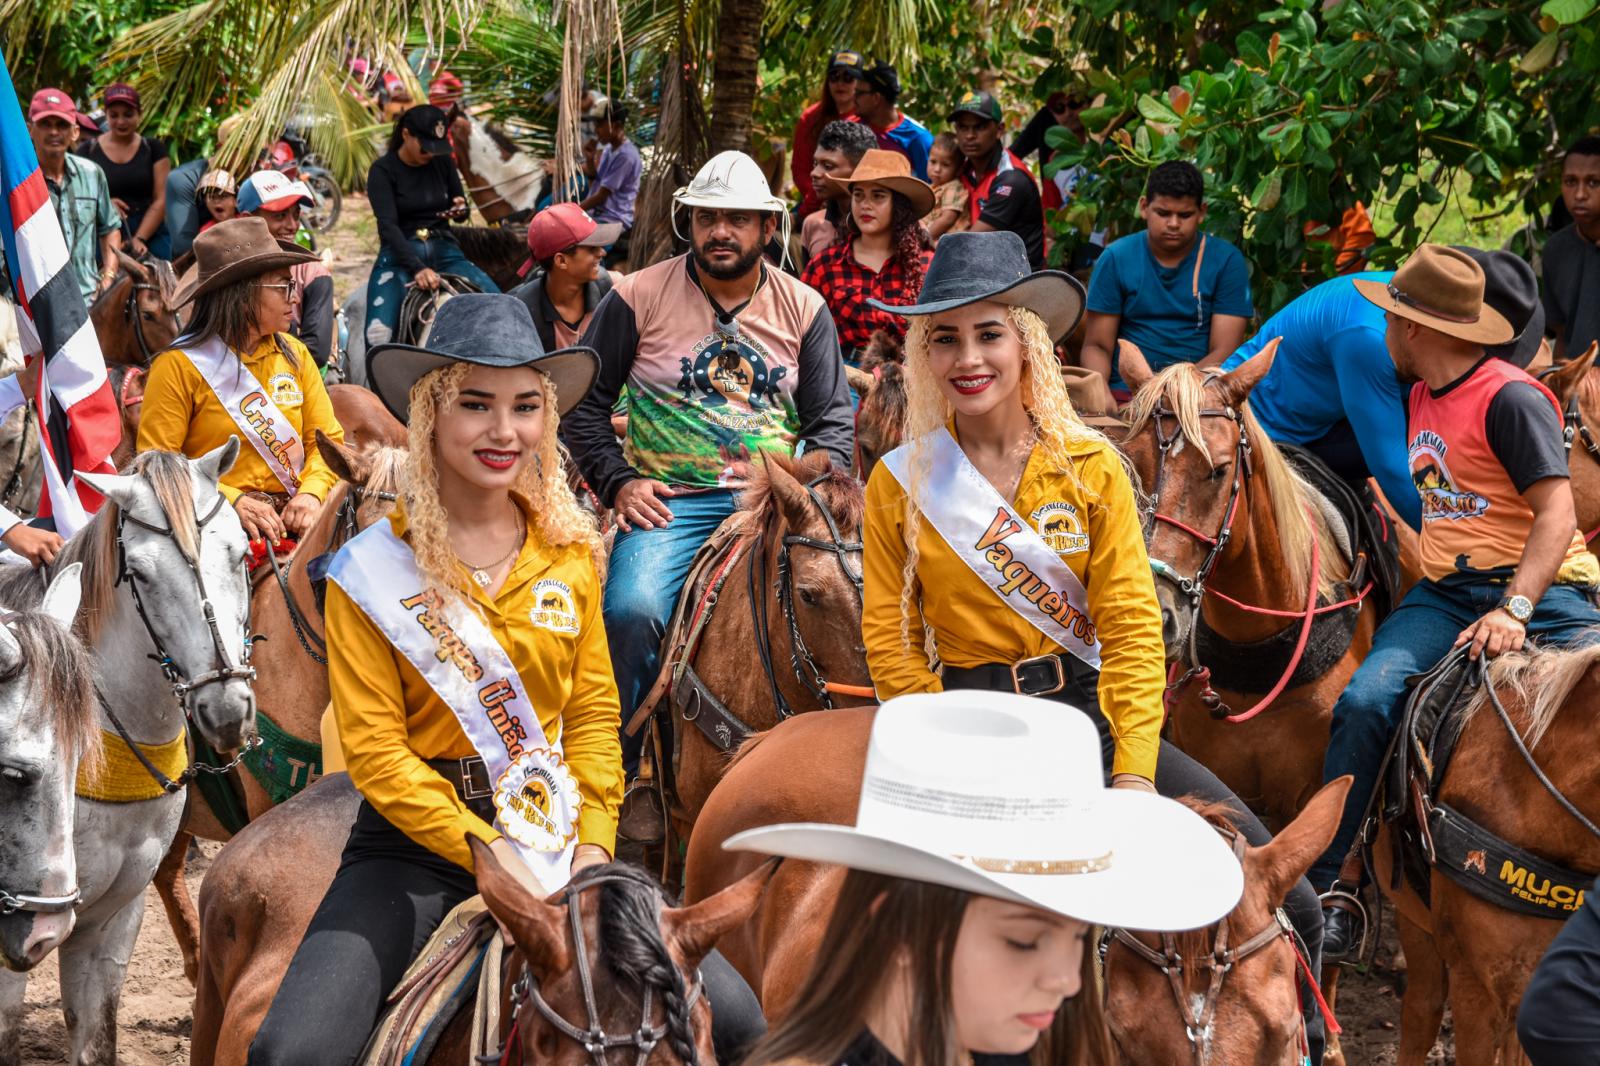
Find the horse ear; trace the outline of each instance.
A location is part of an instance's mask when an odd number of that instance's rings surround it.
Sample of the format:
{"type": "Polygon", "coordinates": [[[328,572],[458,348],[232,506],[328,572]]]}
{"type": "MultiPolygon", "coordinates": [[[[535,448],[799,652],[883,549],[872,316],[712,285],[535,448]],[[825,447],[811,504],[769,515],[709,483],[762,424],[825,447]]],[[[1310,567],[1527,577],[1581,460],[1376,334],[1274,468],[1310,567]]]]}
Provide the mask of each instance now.
{"type": "Polygon", "coordinates": [[[1555,368],[1544,378],[1544,383],[1556,396],[1559,401],[1565,403],[1577,388],[1594,364],[1597,354],[1600,354],[1600,342],[1591,342],[1587,351],[1581,356],[1555,368]]]}
{"type": "Polygon", "coordinates": [[[79,607],[81,598],[81,575],[83,567],[82,563],[73,563],[58,570],[45,592],[39,609],[65,627],[71,629],[79,607]]]}
{"type": "Polygon", "coordinates": [[[1117,367],[1119,374],[1133,392],[1137,392],[1156,375],[1141,350],[1135,343],[1122,338],[1118,342],[1118,358],[1117,367]]]}
{"type": "Polygon", "coordinates": [[[195,253],[191,250],[183,253],[171,262],[170,266],[176,278],[181,278],[183,274],[195,261],[195,253]]]}
{"type": "Polygon", "coordinates": [[[805,488],[783,464],[772,458],[770,453],[762,452],[762,460],[767,471],[771,490],[791,528],[799,528],[806,524],[811,507],[805,488]]]}
{"type": "Polygon", "coordinates": [[[1234,406],[1244,403],[1251,391],[1266,375],[1271,367],[1282,339],[1281,335],[1272,339],[1256,354],[1220,378],[1218,383],[1227,401],[1234,406]]]}
{"type": "Polygon", "coordinates": [[[687,970],[695,969],[723,936],[746,922],[754,912],[767,885],[780,864],[780,859],[764,863],[744,877],[702,901],[686,907],[663,909],[661,926],[668,941],[678,949],[687,970]]]}
{"type": "Polygon", "coordinates": [[[535,972],[544,975],[565,971],[568,967],[564,909],[546,902],[530,893],[499,861],[489,846],[476,836],[468,835],[478,889],[499,925],[510,933],[517,947],[523,951],[535,972]]]}
{"type": "Polygon", "coordinates": [[[194,465],[203,477],[211,484],[217,484],[222,474],[233,468],[241,446],[238,436],[231,435],[226,443],[194,460],[194,465]]]}
{"type": "Polygon", "coordinates": [[[119,249],[116,254],[117,261],[121,269],[135,279],[137,284],[151,284],[151,277],[149,268],[125,252],[119,249]]]}
{"type": "Polygon", "coordinates": [[[123,509],[129,509],[135,501],[136,485],[139,479],[134,476],[81,471],[75,471],[74,476],[123,509]]]}
{"type": "Polygon", "coordinates": [[[358,450],[331,439],[319,428],[314,432],[317,450],[333,472],[342,480],[359,485],[365,484],[371,472],[371,462],[358,450]]]}
{"type": "Polygon", "coordinates": [[[1354,780],[1353,776],[1345,775],[1323,786],[1291,823],[1267,845],[1249,848],[1244,859],[1247,883],[1258,883],[1265,887],[1267,899],[1275,906],[1281,905],[1292,887],[1332,842],[1344,809],[1345,802],[1354,780]]]}
{"type": "Polygon", "coordinates": [[[846,364],[844,368],[849,385],[863,398],[870,394],[877,380],[874,375],[846,364]]]}

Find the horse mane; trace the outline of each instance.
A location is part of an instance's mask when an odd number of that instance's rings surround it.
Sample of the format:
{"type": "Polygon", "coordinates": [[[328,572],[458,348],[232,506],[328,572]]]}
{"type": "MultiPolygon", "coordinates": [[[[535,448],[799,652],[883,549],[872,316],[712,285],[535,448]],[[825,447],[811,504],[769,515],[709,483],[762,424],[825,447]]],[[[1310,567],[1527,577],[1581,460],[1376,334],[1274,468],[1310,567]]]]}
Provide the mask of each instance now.
{"type": "Polygon", "coordinates": [[[1548,731],[1561,709],[1580,683],[1600,660],[1600,644],[1573,649],[1528,647],[1519,651],[1503,653],[1490,661],[1486,685],[1476,688],[1463,708],[1462,721],[1464,727],[1488,702],[1490,684],[1504,695],[1514,695],[1526,711],[1528,721],[1518,727],[1529,750],[1536,748],[1548,731]]]}
{"type": "MultiPolygon", "coordinates": [[[[117,532],[120,507],[108,498],[88,525],[67,541],[55,564],[59,567],[76,562],[82,564],[82,600],[73,629],[86,646],[93,646],[97,641],[114,597],[119,571],[117,532]]],[[[198,562],[200,535],[192,497],[192,477],[187,459],[172,452],[150,451],[136,456],[130,474],[147,482],[152,488],[179,549],[190,562],[198,562]]],[[[45,585],[32,567],[0,567],[0,602],[33,608],[42,601],[45,585]]]]}
{"type": "MultiPolygon", "coordinates": [[[[451,231],[467,258],[481,266],[488,262],[499,266],[504,261],[509,263],[511,271],[517,269],[528,256],[525,228],[508,226],[479,226],[457,225],[451,227],[451,231]]],[[[486,272],[492,274],[496,272],[485,266],[486,272]]]]}
{"type": "MultiPolygon", "coordinates": [[[[1330,595],[1335,584],[1347,575],[1345,562],[1334,548],[1335,541],[1317,502],[1319,493],[1290,466],[1280,450],[1262,430],[1247,402],[1240,404],[1244,430],[1249,439],[1254,470],[1267,492],[1290,585],[1286,592],[1302,604],[1307,594],[1304,575],[1310,572],[1313,538],[1331,550],[1322,551],[1317,579],[1319,594],[1330,595]]],[[[1146,428],[1162,399],[1178,423],[1182,438],[1209,459],[1200,413],[1208,407],[1206,388],[1222,375],[1216,370],[1203,370],[1189,363],[1177,363],[1162,370],[1136,393],[1127,411],[1130,438],[1146,428]]]]}
{"type": "Polygon", "coordinates": [[[816,487],[841,529],[857,529],[864,519],[865,501],[863,485],[847,471],[836,466],[826,450],[816,450],[798,459],[775,452],[762,452],[762,461],[751,462],[749,482],[741,497],[739,513],[746,531],[764,530],[780,509],[772,488],[768,464],[774,464],[803,484],[822,476],[816,487]]]}
{"type": "Polygon", "coordinates": [[[407,449],[402,447],[386,446],[377,446],[366,451],[365,455],[371,465],[365,484],[366,489],[376,492],[399,492],[404,471],[407,449]]]}
{"type": "MultiPolygon", "coordinates": [[[[1236,812],[1229,803],[1220,801],[1207,803],[1194,796],[1185,796],[1178,801],[1199,815],[1225,837],[1238,833],[1236,812]]],[[[1185,959],[1199,959],[1212,955],[1214,948],[1213,925],[1173,934],[1178,953],[1185,959]]],[[[1229,915],[1221,920],[1226,921],[1229,915]]]]}
{"type": "MultiPolygon", "coordinates": [[[[78,759],[92,771],[97,768],[101,750],[93,661],[82,642],[54,619],[37,610],[31,609],[14,614],[5,625],[21,650],[17,662],[0,671],[0,685],[16,684],[27,674],[30,703],[50,719],[57,743],[69,759],[78,759]]],[[[6,568],[22,569],[31,576],[31,568],[6,568]]]]}
{"type": "Polygon", "coordinates": [[[590,867],[573,875],[568,906],[577,906],[577,888],[592,877],[603,875],[609,878],[599,886],[598,955],[614,977],[643,991],[646,987],[659,994],[664,1007],[668,1043],[687,1066],[695,1066],[697,1060],[692,1022],[692,1011],[683,977],[664,940],[660,924],[662,907],[671,904],[663,889],[644,870],[617,862],[600,867],[590,867]]]}

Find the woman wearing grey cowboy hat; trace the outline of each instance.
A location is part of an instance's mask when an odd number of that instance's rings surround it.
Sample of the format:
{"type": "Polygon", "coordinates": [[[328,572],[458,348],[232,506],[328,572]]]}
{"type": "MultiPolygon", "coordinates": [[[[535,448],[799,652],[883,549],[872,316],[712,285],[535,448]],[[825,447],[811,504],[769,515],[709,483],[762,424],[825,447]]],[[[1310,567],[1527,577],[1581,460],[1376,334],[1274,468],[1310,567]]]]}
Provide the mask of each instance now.
{"type": "Polygon", "coordinates": [[[198,458],[236,436],[247,444],[232,469],[222,475],[220,489],[233,503],[248,537],[273,545],[307,531],[337,478],[311,443],[319,430],[338,442],[344,438],[315,361],[300,341],[290,334],[294,264],[317,260],[314,254],[274,238],[260,218],[234,218],[214,225],[194,240],[195,265],[176,294],[180,306],[193,304],[186,332],[154,359],[147,378],[137,443],[138,450],[163,449],[198,458]]]}
{"type": "MultiPolygon", "coordinates": [[[[907,391],[906,444],[882,458],[868,480],[864,530],[864,642],[878,697],[961,688],[1006,691],[1061,701],[1064,714],[1084,713],[1101,733],[1103,764],[1113,786],[1228,803],[1252,845],[1272,839],[1263,826],[1217,777],[1161,738],[1166,668],[1160,614],[1132,483],[1116,448],[1073,409],[1053,346],[1073,330],[1084,310],[1084,288],[1067,273],[1030,270],[1025,245],[1014,232],[950,233],[939,243],[916,305],[880,307],[911,319],[905,346],[907,391]],[[922,633],[931,631],[943,673],[931,671],[922,633]]],[[[1320,906],[1303,878],[1286,904],[1292,920],[1315,956],[1321,939],[1320,906]]],[[[1309,1017],[1315,1060],[1320,1053],[1321,1019],[1309,1017]]]]}

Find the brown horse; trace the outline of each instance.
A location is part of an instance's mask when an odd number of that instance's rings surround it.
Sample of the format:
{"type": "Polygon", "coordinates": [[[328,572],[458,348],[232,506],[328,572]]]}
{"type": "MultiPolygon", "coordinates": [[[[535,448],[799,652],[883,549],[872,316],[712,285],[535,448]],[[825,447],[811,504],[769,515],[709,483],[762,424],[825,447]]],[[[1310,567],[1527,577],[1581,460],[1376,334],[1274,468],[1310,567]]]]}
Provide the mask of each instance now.
{"type": "Polygon", "coordinates": [[[1547,372],[1541,380],[1553,392],[1564,411],[1566,446],[1578,527],[1592,546],[1600,535],[1600,435],[1600,373],[1594,366],[1600,344],[1592,344],[1583,355],[1547,372]]]}
{"type": "Polygon", "coordinates": [[[1377,607],[1365,601],[1307,616],[1312,595],[1322,605],[1356,598],[1346,584],[1348,569],[1318,505],[1319,496],[1293,471],[1250,414],[1245,398],[1271,365],[1277,342],[1226,375],[1179,363],[1154,376],[1136,349],[1122,349],[1123,374],[1137,390],[1122,447],[1149,497],[1146,535],[1161,606],[1168,661],[1190,667],[1210,666],[1211,685],[1229,708],[1264,712],[1235,724],[1210,707],[1203,684],[1178,685],[1169,695],[1170,739],[1214,772],[1273,828],[1284,827],[1320,787],[1332,705],[1370,647],[1377,607]]]}
{"type": "Polygon", "coordinates": [[[334,384],[326,387],[335,417],[344,432],[346,444],[358,450],[367,450],[373,448],[405,448],[408,444],[406,427],[388,411],[376,394],[364,387],[351,384],[334,384]]]}
{"type": "MultiPolygon", "coordinates": [[[[826,452],[818,451],[797,460],[765,452],[742,496],[741,508],[723,529],[731,538],[706,580],[686,587],[680,609],[688,617],[720,573],[720,590],[687,657],[693,676],[743,725],[745,733],[767,729],[789,715],[837,705],[858,704],[872,692],[861,636],[860,533],[864,502],[861,484],[833,466],[826,452]]],[[[686,840],[703,804],[722,775],[741,736],[721,716],[705,709],[687,677],[674,681],[675,781],[677,804],[672,817],[682,840],[686,840]]],[[[663,665],[663,681],[681,657],[674,651],[663,665]]]]}
{"type": "MultiPolygon", "coordinates": [[[[1289,889],[1332,838],[1348,781],[1331,784],[1280,837],[1262,848],[1243,848],[1246,894],[1224,922],[1183,939],[1185,963],[1171,963],[1184,999],[1174,997],[1174,983],[1120,937],[1107,954],[1107,1004],[1112,1030],[1127,1062],[1177,1064],[1193,1061],[1183,1016],[1193,993],[1204,1002],[1212,973],[1193,966],[1223,944],[1217,930],[1226,928],[1236,963],[1214,993],[1208,1044],[1212,1063],[1288,1063],[1287,1051],[1299,1034],[1295,955],[1275,914],[1289,889]],[[1191,941],[1202,949],[1188,955],[1191,941]]],[[[759,826],[789,822],[853,823],[875,708],[863,708],[790,720],[747,743],[707,803],[688,847],[686,901],[705,899],[761,869],[763,856],[722,850],[722,842],[738,832],[759,826]]],[[[757,992],[769,1021],[783,1018],[810,969],[845,873],[844,867],[788,860],[778,868],[752,919],[725,935],[718,947],[757,992]]],[[[1161,951],[1158,938],[1141,933],[1136,940],[1149,951],[1161,951]]]]}
{"type": "Polygon", "coordinates": [[[521,151],[500,128],[469,115],[458,105],[451,110],[450,130],[455,162],[465,188],[486,225],[495,227],[521,211],[525,220],[532,213],[547,175],[542,161],[521,151]]]}
{"type": "MultiPolygon", "coordinates": [[[[281,581],[269,567],[257,572],[251,603],[251,631],[266,637],[255,645],[252,661],[258,671],[255,688],[258,721],[265,734],[275,729],[297,740],[320,743],[320,720],[330,698],[321,610],[305,563],[334,550],[356,532],[384,518],[393,507],[405,455],[395,448],[361,452],[318,435],[317,447],[341,479],[326,500],[318,518],[283,568],[281,581]]],[[[198,921],[184,876],[183,861],[192,837],[226,841],[230,835],[206,802],[192,802],[183,825],[154,880],[184,959],[186,973],[193,981],[197,964],[198,921]]],[[[246,762],[249,771],[237,773],[243,804],[251,819],[261,816],[289,791],[309,785],[318,767],[274,749],[269,746],[246,762]]]]}
{"type": "Polygon", "coordinates": [[[851,386],[861,397],[856,416],[856,475],[865,481],[880,458],[901,442],[906,414],[907,395],[904,377],[903,341],[881,330],[874,331],[862,355],[860,369],[847,368],[851,386]]]}
{"type": "MultiPolygon", "coordinates": [[[[481,844],[473,848],[479,889],[490,909],[515,942],[503,963],[502,1048],[516,1023],[522,1056],[505,1060],[583,1066],[595,1060],[530,1001],[514,999],[518,976],[528,975],[554,1014],[583,1030],[597,1026],[614,1035],[638,1032],[646,986],[654,994],[649,1026],[661,1036],[654,1051],[641,1057],[637,1046],[612,1049],[633,1064],[688,1062],[690,1045],[699,1063],[716,1062],[710,1039],[710,1008],[704,996],[685,995],[704,956],[726,932],[748,921],[769,874],[760,868],[740,883],[693,906],[676,908],[643,872],[617,864],[581,871],[563,895],[542,901],[526,892],[481,844]],[[578,950],[587,956],[594,1007],[591,1015],[573,961],[578,950]],[[574,942],[567,908],[580,907],[582,943],[574,942]],[[664,1004],[670,998],[683,1006],[670,1014],[664,1004]]],[[[201,889],[200,906],[204,928],[202,966],[195,999],[190,1061],[198,1066],[240,1066],[288,965],[334,874],[360,800],[346,774],[333,774],[252,824],[221,851],[201,889]]],[[[446,1029],[426,1062],[452,1066],[470,1062],[471,1001],[446,1029]]]]}
{"type": "Polygon", "coordinates": [[[154,356],[167,348],[179,334],[181,328],[176,301],[177,278],[172,263],[152,257],[141,262],[120,251],[117,256],[119,272],[111,286],[95,298],[88,309],[106,363],[147,367],[154,356]]]}
{"type": "MultiPolygon", "coordinates": [[[[1395,905],[1396,923],[1407,964],[1407,983],[1403,999],[1398,1066],[1423,1066],[1436,1039],[1447,998],[1454,1023],[1457,1063],[1461,1066],[1509,1066],[1525,1062],[1515,1035],[1515,1014],[1532,971],[1560,928],[1560,913],[1546,919],[1512,912],[1471,894],[1435,866],[1429,879],[1430,902],[1425,902],[1401,880],[1401,888],[1392,887],[1392,831],[1385,826],[1374,841],[1372,877],[1395,905]]],[[[1463,731],[1435,798],[1500,838],[1568,870],[1600,872],[1600,839],[1564,810],[1539,781],[1483,687],[1466,707],[1463,731]]],[[[1547,779],[1581,812],[1600,812],[1600,773],[1596,772],[1593,738],[1600,725],[1600,645],[1578,650],[1549,650],[1504,654],[1490,665],[1489,681],[1512,726],[1547,779]]],[[[1517,873],[1487,869],[1509,888],[1517,873]]]]}

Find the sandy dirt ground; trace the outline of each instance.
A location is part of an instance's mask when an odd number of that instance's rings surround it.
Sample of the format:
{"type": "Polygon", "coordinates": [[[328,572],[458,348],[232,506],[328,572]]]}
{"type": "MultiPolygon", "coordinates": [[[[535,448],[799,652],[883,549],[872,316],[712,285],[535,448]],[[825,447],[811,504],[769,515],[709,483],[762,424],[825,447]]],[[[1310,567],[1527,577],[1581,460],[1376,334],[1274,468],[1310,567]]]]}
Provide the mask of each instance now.
{"type": "MultiPolygon", "coordinates": [[[[183,975],[180,957],[156,894],[148,890],[146,914],[124,987],[119,1018],[119,1053],[122,1066],[178,1066],[189,1061],[192,989],[183,975]]],[[[1371,972],[1348,974],[1341,991],[1340,1015],[1348,1066],[1393,1066],[1398,1034],[1398,980],[1392,966],[1397,946],[1390,930],[1380,948],[1377,964],[1371,972]]],[[[338,227],[319,244],[328,254],[335,281],[335,298],[341,301],[364,284],[378,242],[371,214],[361,194],[346,195],[338,227]]],[[[33,973],[28,991],[23,1043],[23,1066],[52,1066],[66,1062],[67,1040],[60,1010],[57,965],[54,956],[33,973]]],[[[195,893],[218,845],[206,844],[189,861],[189,880],[195,893]]],[[[1454,1063],[1447,1019],[1445,1037],[1429,1062],[1454,1063]]]]}

